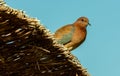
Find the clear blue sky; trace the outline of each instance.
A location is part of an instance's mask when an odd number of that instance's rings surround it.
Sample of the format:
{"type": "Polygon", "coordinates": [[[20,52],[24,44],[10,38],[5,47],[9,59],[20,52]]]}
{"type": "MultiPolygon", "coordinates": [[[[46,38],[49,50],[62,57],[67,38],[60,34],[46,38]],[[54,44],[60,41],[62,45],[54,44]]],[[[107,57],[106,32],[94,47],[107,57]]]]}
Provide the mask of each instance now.
{"type": "Polygon", "coordinates": [[[18,9],[23,10],[31,17],[33,17],[38,18],[41,22],[41,23],[45,25],[45,27],[49,29],[52,33],[56,31],[55,30],[64,25],[72,23],[78,18],[81,16],[85,16],[88,17],[92,26],[87,27],[88,33],[86,41],[78,48],[73,51],[72,53],[76,56],[77,56],[83,66],[88,69],[89,73],[93,76],[120,76],[120,0],[4,0],[8,3],[7,4],[14,8],[18,9]]]}

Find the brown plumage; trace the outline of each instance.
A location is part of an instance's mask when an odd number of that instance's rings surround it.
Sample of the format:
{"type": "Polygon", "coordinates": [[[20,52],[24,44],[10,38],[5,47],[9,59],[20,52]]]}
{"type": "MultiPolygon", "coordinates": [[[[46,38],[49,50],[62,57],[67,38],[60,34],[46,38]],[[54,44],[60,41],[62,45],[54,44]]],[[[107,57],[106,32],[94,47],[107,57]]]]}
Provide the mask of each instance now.
{"type": "Polygon", "coordinates": [[[57,39],[58,43],[62,44],[67,48],[70,50],[72,50],[76,48],[81,44],[83,43],[86,37],[87,33],[86,28],[88,24],[89,26],[89,22],[88,18],[84,17],[81,17],[77,19],[73,24],[69,24],[62,27],[55,32],[54,37],[57,39]]]}

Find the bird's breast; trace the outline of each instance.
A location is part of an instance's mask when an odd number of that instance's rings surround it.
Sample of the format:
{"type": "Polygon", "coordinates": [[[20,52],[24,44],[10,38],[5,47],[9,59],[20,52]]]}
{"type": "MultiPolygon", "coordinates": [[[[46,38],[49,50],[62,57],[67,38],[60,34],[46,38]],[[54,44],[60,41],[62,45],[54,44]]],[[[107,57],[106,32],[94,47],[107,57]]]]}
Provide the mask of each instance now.
{"type": "Polygon", "coordinates": [[[75,31],[73,35],[72,41],[75,41],[73,42],[80,44],[78,43],[82,43],[85,39],[86,37],[86,29],[82,28],[83,29],[79,28],[75,28],[75,31]]]}

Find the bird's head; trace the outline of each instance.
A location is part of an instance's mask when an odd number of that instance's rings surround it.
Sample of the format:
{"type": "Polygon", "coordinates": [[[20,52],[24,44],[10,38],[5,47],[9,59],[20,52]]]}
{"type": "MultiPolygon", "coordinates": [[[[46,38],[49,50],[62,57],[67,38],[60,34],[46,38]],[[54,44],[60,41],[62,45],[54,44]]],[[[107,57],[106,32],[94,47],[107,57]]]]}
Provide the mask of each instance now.
{"type": "Polygon", "coordinates": [[[87,17],[82,17],[78,18],[74,24],[79,26],[82,27],[87,27],[87,25],[90,25],[89,21],[87,17]]]}

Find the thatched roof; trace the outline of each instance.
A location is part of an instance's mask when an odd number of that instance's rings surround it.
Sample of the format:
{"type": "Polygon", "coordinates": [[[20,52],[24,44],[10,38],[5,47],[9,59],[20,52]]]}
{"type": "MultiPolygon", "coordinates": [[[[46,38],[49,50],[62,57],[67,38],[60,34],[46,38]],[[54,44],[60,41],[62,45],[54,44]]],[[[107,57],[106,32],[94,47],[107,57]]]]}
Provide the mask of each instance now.
{"type": "Polygon", "coordinates": [[[88,72],[82,66],[75,56],[71,54],[68,50],[61,45],[56,43],[56,42],[52,35],[43,25],[41,25],[37,19],[26,16],[23,12],[12,8],[8,6],[2,1],[0,1],[0,76],[89,76],[88,72]]]}

